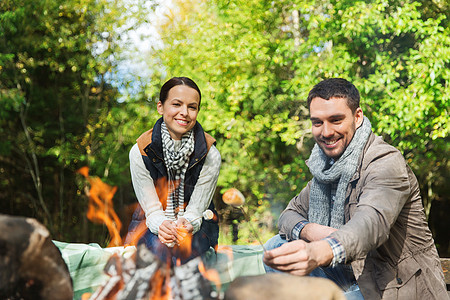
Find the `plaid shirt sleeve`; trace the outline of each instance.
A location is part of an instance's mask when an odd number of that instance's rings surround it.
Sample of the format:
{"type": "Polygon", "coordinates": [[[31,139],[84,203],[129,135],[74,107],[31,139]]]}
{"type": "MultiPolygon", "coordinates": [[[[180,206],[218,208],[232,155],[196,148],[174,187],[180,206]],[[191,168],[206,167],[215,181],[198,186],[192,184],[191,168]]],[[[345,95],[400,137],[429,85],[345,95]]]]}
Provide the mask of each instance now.
{"type": "Polygon", "coordinates": [[[301,221],[297,223],[292,230],[291,234],[292,238],[292,240],[298,240],[300,239],[300,235],[301,231],[304,227],[306,225],[310,222],[307,221],[301,221]]]}
{"type": "Polygon", "coordinates": [[[332,249],[333,254],[333,258],[329,266],[334,267],[338,264],[345,263],[346,261],[346,255],[345,250],[341,243],[337,240],[336,239],[331,237],[328,237],[323,240],[327,241],[332,249]]]}

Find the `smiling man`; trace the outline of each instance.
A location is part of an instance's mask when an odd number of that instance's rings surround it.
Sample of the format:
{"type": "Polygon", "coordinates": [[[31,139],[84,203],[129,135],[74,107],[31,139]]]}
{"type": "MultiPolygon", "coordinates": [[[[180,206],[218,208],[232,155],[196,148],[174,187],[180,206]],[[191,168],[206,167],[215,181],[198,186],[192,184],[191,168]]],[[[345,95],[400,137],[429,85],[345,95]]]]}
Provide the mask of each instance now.
{"type": "Polygon", "coordinates": [[[278,222],[279,234],[266,242],[264,260],[266,271],[280,271],[298,275],[309,275],[329,278],[340,286],[348,299],[448,299],[440,262],[425,216],[417,180],[400,152],[372,133],[370,122],[359,106],[360,96],[355,86],[344,79],[334,78],[322,81],[311,90],[308,96],[308,104],[313,135],[316,143],[307,164],[314,177],[299,194],[291,200],[278,222]]]}

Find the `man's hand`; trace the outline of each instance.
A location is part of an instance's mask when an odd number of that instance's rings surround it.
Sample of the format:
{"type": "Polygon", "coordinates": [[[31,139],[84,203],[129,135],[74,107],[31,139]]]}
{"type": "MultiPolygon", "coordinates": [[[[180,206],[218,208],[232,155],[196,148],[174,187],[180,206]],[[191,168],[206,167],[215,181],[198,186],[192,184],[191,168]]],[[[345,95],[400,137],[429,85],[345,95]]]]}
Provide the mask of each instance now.
{"type": "Polygon", "coordinates": [[[176,223],[172,221],[166,220],[160,225],[158,232],[158,237],[162,243],[166,244],[175,243],[177,242],[177,236],[176,223]]]}
{"type": "Polygon", "coordinates": [[[263,260],[265,264],[275,269],[295,275],[308,275],[313,270],[319,266],[327,266],[331,261],[333,257],[332,249],[326,241],[322,240],[309,243],[302,240],[298,240],[290,242],[284,244],[278,248],[265,252],[263,260]]]}
{"type": "Polygon", "coordinates": [[[306,241],[318,241],[323,239],[328,236],[332,233],[336,231],[337,231],[337,229],[315,223],[307,223],[303,228],[300,234],[300,238],[306,241]]]}

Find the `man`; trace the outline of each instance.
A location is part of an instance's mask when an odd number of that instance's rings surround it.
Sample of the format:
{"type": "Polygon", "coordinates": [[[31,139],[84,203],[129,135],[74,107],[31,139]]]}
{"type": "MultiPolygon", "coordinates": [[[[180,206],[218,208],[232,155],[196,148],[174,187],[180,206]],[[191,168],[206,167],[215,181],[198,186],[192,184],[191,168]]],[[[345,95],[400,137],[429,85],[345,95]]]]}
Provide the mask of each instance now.
{"type": "Polygon", "coordinates": [[[268,271],[276,270],[298,275],[308,275],[326,277],[333,280],[346,292],[347,298],[384,299],[448,299],[440,262],[424,213],[417,180],[399,151],[373,134],[369,120],[364,116],[359,104],[360,96],[355,86],[344,79],[333,78],[322,81],[311,90],[307,99],[312,125],[312,133],[316,142],[308,163],[313,178],[299,194],[291,200],[279,220],[279,234],[267,242],[264,262],[268,271]]]}

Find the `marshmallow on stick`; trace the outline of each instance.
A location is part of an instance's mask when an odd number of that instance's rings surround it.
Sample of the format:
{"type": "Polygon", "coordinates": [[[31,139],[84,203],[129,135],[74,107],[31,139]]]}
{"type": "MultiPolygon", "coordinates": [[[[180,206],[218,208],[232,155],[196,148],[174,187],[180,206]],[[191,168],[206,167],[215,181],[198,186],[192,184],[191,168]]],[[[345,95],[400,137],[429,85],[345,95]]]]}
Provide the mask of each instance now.
{"type": "Polygon", "coordinates": [[[202,217],[206,220],[210,220],[214,218],[214,213],[210,210],[208,209],[204,211],[202,215],[202,217]]]}
{"type": "Polygon", "coordinates": [[[230,205],[234,207],[238,207],[244,204],[245,202],[245,198],[241,192],[238,189],[234,188],[230,188],[223,194],[222,199],[225,204],[230,205]]]}
{"type": "Polygon", "coordinates": [[[245,198],[241,192],[238,189],[234,188],[230,188],[223,194],[222,199],[224,203],[233,207],[239,208],[242,212],[246,220],[249,224],[249,226],[252,232],[262,247],[264,252],[266,251],[263,244],[260,239],[250,222],[250,220],[247,214],[242,206],[245,202],[245,198]]]}

